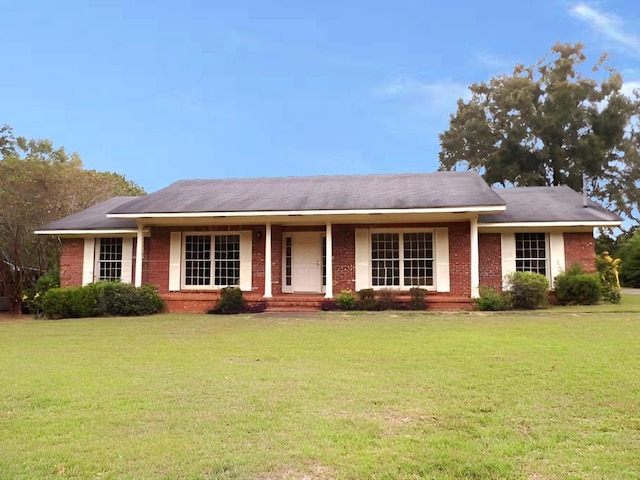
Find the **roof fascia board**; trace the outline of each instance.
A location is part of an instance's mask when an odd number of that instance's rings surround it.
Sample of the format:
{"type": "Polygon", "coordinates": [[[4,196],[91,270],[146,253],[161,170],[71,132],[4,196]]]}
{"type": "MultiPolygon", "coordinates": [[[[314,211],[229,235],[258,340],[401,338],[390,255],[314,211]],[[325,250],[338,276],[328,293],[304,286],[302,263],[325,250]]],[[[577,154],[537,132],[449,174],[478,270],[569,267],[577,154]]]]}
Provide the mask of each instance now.
{"type": "Polygon", "coordinates": [[[527,222],[495,223],[479,223],[478,228],[489,229],[514,228],[522,228],[537,227],[541,228],[556,227],[616,227],[621,225],[622,221],[569,221],[571,222],[563,221],[557,222],[527,222]]]}
{"type": "Polygon", "coordinates": [[[125,235],[129,234],[133,235],[137,234],[137,229],[80,229],[76,230],[38,230],[34,231],[34,234],[39,235],[59,235],[57,236],[72,235],[76,236],[79,235],[101,235],[108,234],[121,235],[125,235]]]}
{"type": "Polygon", "coordinates": [[[194,212],[172,213],[111,213],[107,214],[107,218],[134,218],[138,219],[153,218],[189,218],[212,217],[253,217],[286,216],[350,215],[403,214],[456,213],[463,213],[472,212],[481,214],[488,213],[502,212],[506,210],[506,206],[469,206],[465,207],[426,208],[396,209],[374,209],[352,210],[327,210],[257,211],[235,212],[194,212]]]}

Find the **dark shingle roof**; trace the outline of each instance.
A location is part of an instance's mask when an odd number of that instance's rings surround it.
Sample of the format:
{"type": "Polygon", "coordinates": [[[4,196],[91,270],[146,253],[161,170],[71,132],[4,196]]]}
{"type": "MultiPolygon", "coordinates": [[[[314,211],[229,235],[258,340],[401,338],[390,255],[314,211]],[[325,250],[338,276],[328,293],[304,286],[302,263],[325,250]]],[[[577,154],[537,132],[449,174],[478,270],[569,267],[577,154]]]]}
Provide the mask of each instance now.
{"type": "Polygon", "coordinates": [[[180,213],[195,212],[245,212],[384,209],[433,208],[480,206],[501,206],[505,203],[477,174],[470,172],[438,172],[418,174],[328,176],[208,180],[184,180],[176,182],[166,188],[114,208],[112,214],[180,213]]]}
{"type": "Polygon", "coordinates": [[[588,207],[583,207],[583,199],[581,194],[566,186],[557,186],[555,187],[525,187],[493,189],[505,201],[507,206],[506,211],[500,214],[492,214],[480,215],[479,224],[500,223],[549,222],[622,222],[622,218],[588,199],[588,207]]]}
{"type": "Polygon", "coordinates": [[[107,218],[106,214],[113,209],[133,200],[140,197],[128,196],[118,196],[110,199],[77,213],[52,222],[39,228],[38,231],[44,231],[51,230],[55,231],[72,230],[106,230],[137,229],[137,225],[135,220],[127,219],[107,218]]]}

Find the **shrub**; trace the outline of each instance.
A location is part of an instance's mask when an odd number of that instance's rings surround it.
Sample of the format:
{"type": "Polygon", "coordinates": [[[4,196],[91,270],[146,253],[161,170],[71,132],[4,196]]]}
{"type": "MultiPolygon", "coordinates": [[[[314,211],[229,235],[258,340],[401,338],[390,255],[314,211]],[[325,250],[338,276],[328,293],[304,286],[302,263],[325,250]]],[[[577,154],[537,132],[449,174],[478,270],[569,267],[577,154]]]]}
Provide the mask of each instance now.
{"type": "Polygon", "coordinates": [[[336,295],[335,300],[336,305],[338,309],[343,310],[354,310],[356,307],[356,298],[352,291],[348,290],[342,290],[336,295]]]}
{"type": "Polygon", "coordinates": [[[548,296],[549,284],[547,278],[543,275],[531,272],[514,272],[507,277],[513,308],[518,309],[533,309],[544,308],[548,302],[548,296]]]}
{"type": "Polygon", "coordinates": [[[53,288],[48,290],[42,297],[42,311],[47,318],[72,318],[106,316],[135,316],[159,313],[164,307],[164,302],[153,285],[147,285],[137,288],[132,285],[118,282],[98,282],[81,287],[53,288]]]}
{"type": "Polygon", "coordinates": [[[398,292],[392,289],[383,289],[378,291],[378,303],[379,309],[384,310],[399,309],[399,304],[397,300],[398,292]]]}
{"type": "Polygon", "coordinates": [[[219,314],[237,314],[243,312],[247,306],[241,289],[237,287],[226,287],[221,289],[220,293],[220,297],[214,309],[208,311],[208,313],[219,314]]]}
{"type": "Polygon", "coordinates": [[[410,289],[411,302],[410,300],[410,310],[425,310],[427,305],[426,300],[427,291],[425,289],[414,287],[410,289]]]}
{"type": "Polygon", "coordinates": [[[601,290],[599,276],[596,274],[568,274],[564,273],[557,276],[555,280],[555,290],[559,303],[563,305],[571,304],[576,305],[589,305],[598,303],[601,297],[601,290]]]}
{"type": "Polygon", "coordinates": [[[601,254],[596,256],[596,266],[600,279],[602,298],[604,301],[612,303],[620,303],[621,299],[621,291],[619,279],[619,268],[621,261],[620,259],[615,259],[606,251],[601,254]]]}
{"type": "Polygon", "coordinates": [[[359,298],[357,304],[357,308],[360,310],[376,310],[378,307],[378,303],[375,297],[375,291],[371,287],[366,289],[361,289],[358,293],[359,298]]]}
{"type": "Polygon", "coordinates": [[[59,287],[50,289],[44,294],[40,303],[43,313],[47,318],[54,319],[67,318],[72,316],[70,299],[72,291],[82,287],[60,288],[59,287]]]}
{"type": "Polygon", "coordinates": [[[489,287],[481,286],[480,289],[480,297],[474,300],[474,305],[478,310],[487,311],[498,311],[509,310],[512,306],[511,293],[507,291],[503,292],[496,291],[496,290],[489,287]]]}
{"type": "Polygon", "coordinates": [[[36,283],[35,287],[28,289],[23,292],[23,303],[32,314],[37,318],[42,314],[42,300],[46,292],[51,289],[60,287],[60,276],[58,270],[50,270],[39,278],[36,283]]]}

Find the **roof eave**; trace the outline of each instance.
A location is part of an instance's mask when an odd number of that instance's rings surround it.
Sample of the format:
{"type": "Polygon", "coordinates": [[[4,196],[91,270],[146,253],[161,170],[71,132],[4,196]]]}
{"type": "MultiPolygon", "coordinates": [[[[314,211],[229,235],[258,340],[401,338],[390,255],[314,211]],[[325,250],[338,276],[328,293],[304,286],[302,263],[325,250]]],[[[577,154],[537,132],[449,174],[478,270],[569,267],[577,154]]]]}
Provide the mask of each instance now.
{"type": "Polygon", "coordinates": [[[550,227],[617,227],[621,225],[623,221],[548,221],[546,222],[512,222],[478,223],[479,228],[495,229],[506,228],[524,228],[537,227],[541,228],[550,227]]]}
{"type": "Polygon", "coordinates": [[[39,235],[72,236],[87,235],[96,235],[111,234],[115,235],[136,234],[138,230],[133,228],[123,229],[106,228],[102,229],[97,228],[95,229],[57,229],[46,230],[46,229],[34,231],[34,234],[39,235]]]}

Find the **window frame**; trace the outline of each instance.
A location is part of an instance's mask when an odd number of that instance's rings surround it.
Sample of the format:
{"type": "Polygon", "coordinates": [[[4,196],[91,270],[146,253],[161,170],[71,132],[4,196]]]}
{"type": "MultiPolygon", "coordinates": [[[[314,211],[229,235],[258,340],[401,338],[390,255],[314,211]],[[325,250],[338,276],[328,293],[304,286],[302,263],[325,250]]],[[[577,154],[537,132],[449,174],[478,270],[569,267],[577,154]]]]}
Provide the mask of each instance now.
{"type": "Polygon", "coordinates": [[[123,237],[97,237],[94,246],[94,282],[105,281],[112,281],[110,282],[122,281],[125,266],[124,257],[125,242],[123,237]],[[119,259],[102,259],[103,249],[107,240],[111,242],[115,240],[119,242],[119,259]],[[118,265],[120,275],[117,277],[102,277],[101,274],[103,264],[107,264],[118,265]]]}
{"type": "Polygon", "coordinates": [[[437,250],[436,229],[420,227],[419,228],[401,227],[403,228],[380,228],[370,229],[368,238],[369,256],[368,260],[369,264],[369,284],[373,290],[382,290],[389,289],[403,291],[407,291],[413,288],[419,288],[431,291],[437,291],[437,250]],[[405,262],[416,259],[404,259],[405,247],[404,243],[405,235],[413,233],[427,233],[431,235],[431,242],[432,246],[430,259],[432,272],[432,285],[404,285],[404,272],[406,267],[405,262]],[[398,245],[399,253],[398,257],[399,265],[399,285],[374,285],[374,281],[373,270],[374,266],[373,251],[373,234],[399,234],[398,245]]]}
{"type": "Polygon", "coordinates": [[[550,237],[548,232],[532,231],[522,231],[518,232],[514,232],[514,272],[526,272],[541,273],[537,270],[527,269],[518,269],[518,261],[544,261],[544,269],[545,273],[543,274],[546,278],[551,279],[550,250],[550,237]],[[518,235],[542,235],[544,239],[543,241],[544,249],[544,258],[538,257],[518,257],[518,235]]]}
{"type": "Polygon", "coordinates": [[[224,231],[194,231],[182,232],[181,238],[180,265],[180,289],[189,291],[200,290],[220,290],[228,286],[241,288],[242,264],[242,231],[224,231]],[[208,270],[209,274],[209,284],[195,285],[188,285],[186,282],[187,260],[187,236],[209,237],[210,245],[210,258],[207,260],[210,262],[208,270]],[[237,283],[234,285],[215,284],[216,274],[216,262],[215,253],[216,237],[225,237],[228,236],[238,236],[238,272],[237,283]]]}

